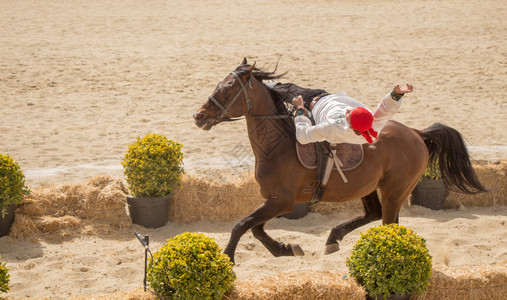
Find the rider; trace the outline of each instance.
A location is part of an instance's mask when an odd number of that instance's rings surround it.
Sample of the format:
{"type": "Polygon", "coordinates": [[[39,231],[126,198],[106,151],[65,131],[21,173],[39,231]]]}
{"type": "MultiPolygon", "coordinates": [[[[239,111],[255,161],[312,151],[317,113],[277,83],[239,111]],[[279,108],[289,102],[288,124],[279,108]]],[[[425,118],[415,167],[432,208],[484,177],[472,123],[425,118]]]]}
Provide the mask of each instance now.
{"type": "Polygon", "coordinates": [[[332,144],[337,143],[342,143],[361,144],[365,142],[372,143],[384,126],[394,115],[399,109],[401,105],[401,99],[404,94],[412,92],[413,88],[412,85],[407,83],[403,88],[396,84],[393,90],[383,98],[377,108],[373,113],[360,102],[350,97],[343,92],[314,98],[309,107],[315,122],[314,126],[308,117],[310,113],[304,106],[304,102],[301,95],[291,100],[296,109],[296,117],[294,120],[296,128],[296,138],[302,144],[306,144],[316,142],[328,141],[332,144]]]}

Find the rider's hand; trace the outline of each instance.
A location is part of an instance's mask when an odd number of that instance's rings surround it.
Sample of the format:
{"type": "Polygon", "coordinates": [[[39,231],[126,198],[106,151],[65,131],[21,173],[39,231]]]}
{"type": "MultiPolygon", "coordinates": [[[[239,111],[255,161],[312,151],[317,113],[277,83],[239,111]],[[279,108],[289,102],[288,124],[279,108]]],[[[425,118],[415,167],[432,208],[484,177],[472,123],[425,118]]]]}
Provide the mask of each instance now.
{"type": "Polygon", "coordinates": [[[413,91],[413,86],[411,84],[407,83],[406,86],[402,87],[401,87],[398,85],[397,84],[394,88],[394,92],[399,95],[406,94],[404,93],[409,93],[413,91]]]}
{"type": "Polygon", "coordinates": [[[304,103],[303,99],[301,95],[298,96],[292,99],[292,103],[296,108],[296,109],[300,108],[304,108],[304,103]]]}

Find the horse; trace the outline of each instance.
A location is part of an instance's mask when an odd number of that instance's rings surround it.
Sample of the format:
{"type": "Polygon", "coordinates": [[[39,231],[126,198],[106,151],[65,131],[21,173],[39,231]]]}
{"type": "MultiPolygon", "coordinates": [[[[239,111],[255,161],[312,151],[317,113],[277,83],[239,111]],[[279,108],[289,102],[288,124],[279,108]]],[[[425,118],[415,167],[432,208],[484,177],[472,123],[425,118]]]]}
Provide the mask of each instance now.
{"type": "MultiPolygon", "coordinates": [[[[255,157],[255,177],[265,202],[233,227],[229,241],[224,251],[233,263],[236,248],[240,239],[248,230],[275,256],[300,256],[305,254],[299,244],[279,242],[271,238],[264,230],[265,223],[271,219],[292,211],[295,204],[309,202],[312,196],[308,189],[316,179],[316,169],[306,169],[299,161],[296,151],[295,127],[291,115],[290,98],[302,94],[307,101],[324,90],[302,88],[294,84],[287,84],[275,89],[270,82],[285,75],[264,71],[248,63],[245,57],[240,65],[220,82],[207,100],[193,115],[195,125],[204,130],[209,130],[219,123],[231,121],[244,116],[251,146],[255,157]]],[[[348,183],[344,182],[336,170],[332,172],[322,201],[334,202],[362,199],[364,214],[332,228],[325,245],[325,255],[339,251],[339,241],[351,231],[370,222],[381,219],[383,224],[398,223],[401,205],[409,196],[419,181],[429,161],[438,160],[442,176],[447,187],[464,193],[477,193],[487,191],[476,176],[461,134],[453,128],[437,123],[423,130],[413,129],[391,119],[385,126],[374,143],[362,145],[364,156],[363,162],[356,168],[345,172],[348,183]]]]}

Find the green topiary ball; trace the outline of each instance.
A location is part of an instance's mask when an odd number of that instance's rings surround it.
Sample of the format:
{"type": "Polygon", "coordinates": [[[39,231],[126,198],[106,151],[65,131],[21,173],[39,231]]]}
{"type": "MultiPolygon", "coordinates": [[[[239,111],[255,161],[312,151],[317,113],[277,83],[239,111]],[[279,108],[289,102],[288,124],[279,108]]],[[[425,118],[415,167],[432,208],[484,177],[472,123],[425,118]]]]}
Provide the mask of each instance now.
{"type": "Polygon", "coordinates": [[[155,197],[164,196],[173,192],[174,188],[180,185],[181,179],[183,172],[183,155],[181,151],[182,145],[166,138],[158,134],[149,134],[142,138],[138,137],[136,142],[129,146],[122,163],[124,170],[125,177],[132,195],[136,197],[155,197]]]}
{"type": "Polygon", "coordinates": [[[23,195],[29,194],[30,192],[29,188],[25,184],[25,177],[22,171],[17,163],[9,156],[0,154],[0,216],[4,215],[6,211],[8,206],[13,203],[17,204],[21,203],[23,199],[23,195]]]}
{"type": "Polygon", "coordinates": [[[224,294],[232,288],[234,281],[236,277],[232,269],[233,265],[227,255],[221,253],[221,250],[215,240],[203,234],[191,233],[186,232],[168,240],[167,244],[160,249],[150,258],[147,279],[155,292],[162,296],[172,299],[221,299],[224,294]]]}
{"type": "Polygon", "coordinates": [[[425,245],[425,240],[416,234],[413,230],[397,224],[390,224],[371,228],[364,233],[354,246],[351,254],[346,261],[350,274],[357,282],[363,286],[370,296],[382,295],[386,298],[392,294],[402,295],[407,294],[416,294],[421,295],[426,291],[432,271],[432,259],[425,245]]]}
{"type": "Polygon", "coordinates": [[[0,293],[6,293],[10,290],[8,285],[10,276],[8,273],[8,270],[5,264],[0,261],[0,293]]]}

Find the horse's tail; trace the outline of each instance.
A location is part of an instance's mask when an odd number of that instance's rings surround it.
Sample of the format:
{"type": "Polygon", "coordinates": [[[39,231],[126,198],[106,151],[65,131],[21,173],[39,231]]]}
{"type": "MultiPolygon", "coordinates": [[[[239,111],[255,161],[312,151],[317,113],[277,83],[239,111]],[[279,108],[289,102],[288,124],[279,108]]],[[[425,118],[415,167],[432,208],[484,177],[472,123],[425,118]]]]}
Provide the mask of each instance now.
{"type": "Polygon", "coordinates": [[[488,191],[480,182],[474,170],[462,136],[457,130],[439,123],[436,123],[421,131],[417,131],[424,141],[428,149],[429,155],[429,163],[432,164],[438,162],[444,184],[449,188],[456,191],[469,194],[473,194],[488,191]]]}

